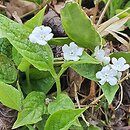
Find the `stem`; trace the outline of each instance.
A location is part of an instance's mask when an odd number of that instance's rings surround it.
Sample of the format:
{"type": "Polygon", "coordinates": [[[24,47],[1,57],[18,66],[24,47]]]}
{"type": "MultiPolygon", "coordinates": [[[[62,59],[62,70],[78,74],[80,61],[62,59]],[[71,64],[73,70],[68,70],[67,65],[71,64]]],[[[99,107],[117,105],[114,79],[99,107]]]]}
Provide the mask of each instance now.
{"type": "Polygon", "coordinates": [[[57,57],[59,58],[54,58],[54,61],[63,61],[63,57],[57,57]]]}
{"type": "Polygon", "coordinates": [[[54,69],[52,70],[50,71],[52,72],[50,72],[54,79],[56,83],[57,91],[57,96],[61,93],[61,89],[60,78],[56,73],[54,69]]]}
{"type": "Polygon", "coordinates": [[[121,95],[119,103],[115,109],[116,110],[119,108],[122,102],[123,98],[123,88],[120,82],[119,86],[120,84],[121,94],[121,95]]]}
{"type": "Polygon", "coordinates": [[[59,77],[62,75],[67,68],[62,68],[58,74],[59,77]]]}
{"type": "Polygon", "coordinates": [[[118,84],[122,83],[124,81],[128,78],[130,77],[130,73],[128,74],[119,81],[118,84]]]}
{"type": "Polygon", "coordinates": [[[54,65],[60,65],[64,63],[64,61],[57,61],[59,62],[54,62],[54,65]]]}
{"type": "Polygon", "coordinates": [[[29,74],[29,67],[28,67],[25,73],[26,75],[26,77],[28,89],[29,93],[31,90],[31,86],[29,74]]]}

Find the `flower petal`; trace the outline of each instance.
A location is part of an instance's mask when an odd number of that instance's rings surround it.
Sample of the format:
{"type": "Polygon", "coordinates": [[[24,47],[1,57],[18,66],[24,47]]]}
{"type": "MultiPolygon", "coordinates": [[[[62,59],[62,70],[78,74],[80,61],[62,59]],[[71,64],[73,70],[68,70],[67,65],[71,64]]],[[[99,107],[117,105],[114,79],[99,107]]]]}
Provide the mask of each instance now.
{"type": "Polygon", "coordinates": [[[117,60],[114,56],[112,59],[112,62],[113,64],[117,64],[117,60]]]}
{"type": "Polygon", "coordinates": [[[44,40],[37,40],[37,43],[41,45],[46,45],[48,43],[44,40]]]}
{"type": "Polygon", "coordinates": [[[98,79],[102,79],[104,76],[101,71],[98,71],[96,74],[96,78],[98,79]]]}
{"type": "Polygon", "coordinates": [[[70,48],[76,48],[77,50],[78,46],[73,42],[70,43],[70,48]]]}
{"type": "Polygon", "coordinates": [[[122,76],[122,72],[118,72],[117,75],[118,80],[120,80],[121,76],[122,76]]]}
{"type": "Polygon", "coordinates": [[[32,43],[36,43],[37,42],[37,38],[32,34],[29,35],[29,39],[32,43]]]}
{"type": "Polygon", "coordinates": [[[103,67],[101,71],[103,72],[101,73],[109,73],[110,69],[110,66],[108,65],[104,67],[103,67]]]}
{"type": "Polygon", "coordinates": [[[66,43],[62,48],[63,53],[68,52],[69,47],[66,43]]]}
{"type": "Polygon", "coordinates": [[[98,82],[102,85],[104,85],[106,81],[106,79],[104,78],[102,79],[98,82]]]}
{"type": "Polygon", "coordinates": [[[82,48],[78,48],[77,52],[75,53],[79,56],[81,56],[83,54],[83,50],[85,49],[82,48]]]}
{"type": "Polygon", "coordinates": [[[104,57],[102,62],[106,65],[107,64],[110,62],[110,57],[104,57]]]}
{"type": "Polygon", "coordinates": [[[118,59],[118,62],[124,64],[126,63],[126,60],[122,57],[118,59]]]}
{"type": "Polygon", "coordinates": [[[117,71],[113,69],[110,69],[109,71],[109,75],[112,76],[117,76],[117,71]]]}
{"type": "Polygon", "coordinates": [[[50,33],[52,30],[50,27],[46,26],[40,26],[42,33],[46,34],[46,35],[50,33]]]}
{"type": "Polygon", "coordinates": [[[72,56],[70,60],[77,61],[80,59],[78,56],[72,56]]]}
{"type": "Polygon", "coordinates": [[[112,86],[117,84],[117,78],[113,77],[109,77],[107,80],[108,83],[112,86]]]}
{"type": "Polygon", "coordinates": [[[124,71],[128,69],[130,66],[127,64],[125,64],[120,70],[120,71],[124,71]]]}
{"type": "Polygon", "coordinates": [[[47,35],[47,37],[46,35],[44,39],[47,41],[48,41],[53,38],[53,35],[55,34],[51,33],[47,35]]]}

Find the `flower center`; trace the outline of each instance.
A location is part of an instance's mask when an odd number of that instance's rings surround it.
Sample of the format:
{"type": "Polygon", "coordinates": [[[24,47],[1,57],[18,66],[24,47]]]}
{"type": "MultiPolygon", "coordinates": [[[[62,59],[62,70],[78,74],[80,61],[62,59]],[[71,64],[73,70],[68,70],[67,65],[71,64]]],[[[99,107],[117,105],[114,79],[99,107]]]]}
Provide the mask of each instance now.
{"type": "Polygon", "coordinates": [[[73,56],[74,55],[74,51],[72,50],[71,49],[70,55],[73,56]]]}
{"type": "Polygon", "coordinates": [[[46,35],[42,35],[40,36],[43,41],[45,37],[45,36],[46,35]]]}

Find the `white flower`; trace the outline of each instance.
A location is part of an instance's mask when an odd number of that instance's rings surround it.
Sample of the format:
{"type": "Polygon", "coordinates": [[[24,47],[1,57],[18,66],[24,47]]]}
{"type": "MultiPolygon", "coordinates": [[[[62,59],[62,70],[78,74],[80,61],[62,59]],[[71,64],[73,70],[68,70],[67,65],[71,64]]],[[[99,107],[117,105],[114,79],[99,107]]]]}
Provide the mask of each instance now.
{"type": "Polygon", "coordinates": [[[37,27],[36,26],[30,35],[29,36],[29,40],[33,43],[37,43],[41,45],[45,45],[48,43],[46,42],[53,38],[53,33],[51,33],[52,29],[50,27],[46,26],[42,26],[44,25],[37,27]]]}
{"type": "Polygon", "coordinates": [[[102,79],[98,82],[102,85],[106,83],[104,82],[108,82],[110,85],[114,86],[112,85],[116,85],[117,81],[117,78],[114,76],[117,76],[117,71],[112,69],[110,66],[111,65],[108,65],[104,67],[103,66],[102,70],[96,73],[96,78],[98,79],[102,79]]]}
{"type": "Polygon", "coordinates": [[[71,42],[69,46],[66,44],[62,47],[63,55],[65,60],[70,61],[68,60],[78,61],[79,60],[81,55],[82,55],[83,51],[83,48],[79,48],[74,42],[71,42]]]}
{"type": "Polygon", "coordinates": [[[105,55],[105,51],[103,49],[99,49],[99,46],[97,46],[94,51],[94,54],[93,54],[97,60],[98,60],[104,63],[104,64],[108,64],[110,61],[110,57],[106,56],[105,55]]]}
{"type": "Polygon", "coordinates": [[[126,65],[126,60],[122,57],[117,60],[114,56],[112,59],[112,63],[113,63],[111,66],[112,69],[119,71],[124,71],[126,70],[130,67],[127,63],[126,65]]]}

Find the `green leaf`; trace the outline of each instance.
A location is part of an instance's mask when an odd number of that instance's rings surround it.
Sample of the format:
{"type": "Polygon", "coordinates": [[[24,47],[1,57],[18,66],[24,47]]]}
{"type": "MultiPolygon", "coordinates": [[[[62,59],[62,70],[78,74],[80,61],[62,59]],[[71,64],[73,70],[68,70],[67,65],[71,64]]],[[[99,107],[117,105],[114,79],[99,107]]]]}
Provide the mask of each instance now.
{"type": "Polygon", "coordinates": [[[4,55],[2,54],[0,54],[0,81],[2,81],[6,83],[12,83],[16,81],[17,77],[17,71],[12,61],[4,55]]]}
{"type": "Polygon", "coordinates": [[[111,54],[110,57],[112,58],[113,57],[118,58],[123,57],[126,61],[126,62],[130,64],[130,52],[115,52],[111,54]]]}
{"type": "Polygon", "coordinates": [[[18,127],[30,124],[38,123],[37,122],[43,119],[40,117],[42,116],[45,110],[45,107],[43,103],[44,103],[45,95],[45,94],[41,92],[36,92],[34,91],[27,95],[28,96],[24,99],[26,100],[23,100],[23,110],[18,113],[18,117],[16,121],[13,126],[13,129],[18,128],[18,127]]]}
{"type": "Polygon", "coordinates": [[[0,36],[8,38],[8,39],[10,42],[23,57],[35,67],[39,69],[39,70],[50,71],[52,68],[53,70],[53,54],[51,49],[49,45],[48,44],[43,46],[42,46],[38,44],[34,44],[32,43],[28,40],[29,32],[28,28],[17,23],[13,21],[2,15],[0,15],[0,36]]]}
{"type": "Polygon", "coordinates": [[[54,38],[47,42],[51,45],[56,45],[63,46],[65,44],[71,44],[69,43],[73,41],[69,38],[67,37],[62,37],[58,38],[54,38]]]}
{"type": "MultiPolygon", "coordinates": [[[[31,89],[34,91],[40,91],[45,93],[46,95],[52,87],[55,82],[54,78],[50,75],[51,76],[45,77],[47,78],[37,79],[30,79],[31,85],[31,89]]],[[[25,81],[22,85],[23,90],[27,95],[29,91],[29,88],[27,86],[27,82],[25,79],[25,81]]]]}
{"type": "Polygon", "coordinates": [[[16,66],[17,66],[21,63],[22,59],[23,58],[21,54],[19,53],[18,52],[13,46],[12,49],[12,58],[16,66]]]}
{"type": "Polygon", "coordinates": [[[6,106],[8,107],[16,110],[19,111],[21,110],[21,95],[19,91],[17,89],[10,85],[6,84],[5,83],[0,81],[0,102],[6,106]]]}
{"type": "MultiPolygon", "coordinates": [[[[110,2],[110,5],[108,9],[107,10],[107,16],[109,19],[113,17],[116,13],[117,8],[118,9],[121,9],[122,6],[125,2],[121,0],[114,0],[110,2]]],[[[104,0],[106,4],[108,1],[108,0],[104,0]]]]}
{"type": "Polygon", "coordinates": [[[75,64],[77,65],[72,65],[71,68],[73,69],[82,76],[86,78],[91,80],[98,81],[96,77],[96,73],[100,70],[101,70],[102,66],[101,65],[91,64],[75,64]]]}
{"type": "Polygon", "coordinates": [[[30,64],[26,59],[22,58],[21,62],[18,67],[19,70],[23,72],[26,72],[30,65],[30,64]]]}
{"type": "Polygon", "coordinates": [[[71,39],[76,42],[79,46],[86,48],[88,48],[92,50],[94,50],[96,46],[101,44],[101,38],[97,31],[95,29],[90,20],[85,13],[78,4],[73,2],[74,3],[67,2],[69,3],[66,3],[64,8],[62,9],[61,10],[61,18],[63,26],[63,27],[65,31],[69,37],[71,39]]]}
{"type": "Polygon", "coordinates": [[[9,39],[4,38],[0,38],[0,53],[5,55],[9,58],[12,58],[12,46],[8,40],[9,39]]]}
{"type": "MultiPolygon", "coordinates": [[[[48,92],[52,87],[55,82],[54,79],[51,74],[47,71],[39,71],[38,69],[34,68],[30,68],[29,73],[30,81],[31,85],[31,89],[34,91],[40,91],[45,93],[46,95],[48,92]]],[[[29,90],[28,90],[29,88],[27,86],[27,81],[25,81],[27,80],[23,81],[22,86],[23,91],[27,94],[28,94],[29,90]]]]}
{"type": "Polygon", "coordinates": [[[35,124],[35,126],[36,126],[38,130],[44,130],[44,127],[49,116],[48,114],[44,114],[42,117],[42,120],[35,124]]]}
{"type": "Polygon", "coordinates": [[[76,61],[68,61],[63,64],[62,63],[62,68],[67,68],[74,64],[82,64],[86,63],[91,64],[99,64],[100,62],[94,58],[90,56],[90,55],[85,52],[83,52],[83,54],[80,58],[80,60],[75,62],[76,61]]]}
{"type": "Polygon", "coordinates": [[[43,21],[44,14],[46,7],[45,7],[37,13],[34,17],[27,21],[24,25],[25,26],[29,27],[31,31],[37,26],[41,26],[43,21]]]}
{"type": "Polygon", "coordinates": [[[118,85],[112,86],[107,83],[103,85],[102,84],[101,88],[109,104],[111,104],[117,91],[119,88],[119,86],[118,85]]]}
{"type": "Polygon", "coordinates": [[[82,113],[86,110],[84,109],[67,109],[65,110],[60,110],[51,115],[48,119],[46,123],[45,128],[44,130],[65,130],[69,129],[69,128],[73,123],[80,115],[82,113]]]}
{"type": "Polygon", "coordinates": [[[48,112],[51,114],[55,113],[57,111],[67,109],[74,109],[75,107],[71,99],[70,99],[68,95],[64,94],[59,94],[61,95],[58,95],[55,101],[50,103],[48,106],[48,112]]]}

